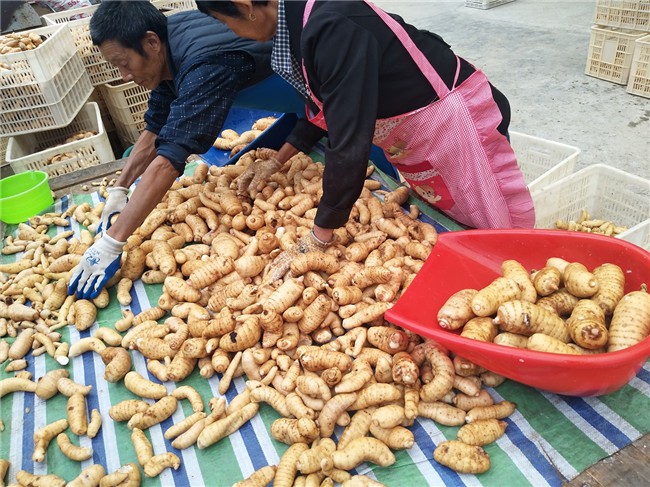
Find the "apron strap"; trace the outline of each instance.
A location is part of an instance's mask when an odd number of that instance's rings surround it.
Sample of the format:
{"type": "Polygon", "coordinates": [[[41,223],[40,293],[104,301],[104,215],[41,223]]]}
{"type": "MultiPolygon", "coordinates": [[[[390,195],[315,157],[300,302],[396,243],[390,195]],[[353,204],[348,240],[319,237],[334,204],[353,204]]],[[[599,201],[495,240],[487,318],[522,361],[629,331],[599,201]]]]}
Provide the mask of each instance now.
{"type": "MultiPolygon", "coordinates": [[[[440,98],[451,92],[432,66],[429,61],[415,44],[403,27],[394,19],[384,11],[369,1],[364,0],[366,4],[372,8],[375,12],[393,32],[400,41],[421,71],[427,79],[440,98]]],[[[460,63],[457,58],[457,68],[453,86],[455,86],[459,73],[460,63]]]]}

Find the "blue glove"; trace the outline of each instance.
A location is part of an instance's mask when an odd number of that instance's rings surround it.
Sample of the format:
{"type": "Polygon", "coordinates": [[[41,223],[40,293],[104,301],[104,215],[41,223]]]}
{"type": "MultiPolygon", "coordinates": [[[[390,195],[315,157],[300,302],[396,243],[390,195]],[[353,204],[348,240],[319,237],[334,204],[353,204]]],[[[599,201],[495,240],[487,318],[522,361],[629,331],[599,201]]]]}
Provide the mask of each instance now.
{"type": "Polygon", "coordinates": [[[129,191],[128,188],[120,187],[112,187],[107,190],[108,194],[109,194],[102,212],[99,225],[97,229],[97,233],[101,233],[107,231],[111,225],[111,220],[114,215],[120,213],[126,205],[128,201],[127,195],[129,191]]]}
{"type": "Polygon", "coordinates": [[[92,299],[98,296],[100,292],[108,280],[116,273],[120,266],[121,255],[126,242],[120,242],[105,234],[84,253],[81,260],[72,276],[70,284],[68,288],[68,294],[72,296],[76,291],[78,299],[92,299]]]}

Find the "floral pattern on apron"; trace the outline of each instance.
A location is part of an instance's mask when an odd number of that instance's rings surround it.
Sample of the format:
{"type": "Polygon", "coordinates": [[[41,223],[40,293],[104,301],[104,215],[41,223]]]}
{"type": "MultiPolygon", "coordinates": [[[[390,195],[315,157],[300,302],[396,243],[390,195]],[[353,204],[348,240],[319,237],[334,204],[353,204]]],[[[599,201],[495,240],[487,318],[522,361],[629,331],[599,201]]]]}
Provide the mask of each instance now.
{"type": "MultiPolygon", "coordinates": [[[[449,90],[443,81],[400,24],[372,3],[365,1],[395,34],[414,60],[439,97],[431,104],[408,113],[376,121],[373,143],[383,149],[387,158],[400,172],[412,189],[426,201],[461,223],[473,228],[532,228],[535,222],[533,202],[511,146],[505,137],[496,130],[503,119],[485,75],[478,69],[458,86],[449,90]]],[[[318,114],[306,113],[310,122],[326,130],[327,126],[323,115],[322,104],[309,89],[311,98],[320,110],[318,114]]],[[[314,0],[308,0],[303,17],[303,28],[313,8],[314,0]]],[[[458,61],[454,87],[460,70],[460,59],[458,61]]],[[[303,73],[309,87],[307,75],[303,62],[303,73]]]]}

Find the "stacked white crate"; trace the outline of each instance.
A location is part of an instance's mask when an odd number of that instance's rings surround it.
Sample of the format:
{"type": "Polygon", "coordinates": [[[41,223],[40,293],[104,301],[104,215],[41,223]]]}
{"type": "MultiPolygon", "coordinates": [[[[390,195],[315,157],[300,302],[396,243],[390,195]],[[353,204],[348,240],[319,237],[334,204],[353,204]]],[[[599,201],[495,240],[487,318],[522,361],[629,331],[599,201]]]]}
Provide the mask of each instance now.
{"type": "MultiPolygon", "coordinates": [[[[103,121],[107,131],[115,130],[120,141],[125,147],[134,143],[145,126],[144,115],[148,106],[149,90],[132,82],[125,83],[121,81],[121,76],[119,70],[104,59],[98,47],[93,45],[89,30],[90,19],[99,5],[50,14],[42,16],[47,24],[66,24],[72,33],[77,49],[82,57],[86,69],[95,88],[92,100],[99,104],[103,121]]],[[[180,11],[195,9],[195,3],[191,0],[153,0],[151,3],[167,16],[180,11]]]]}
{"type": "Polygon", "coordinates": [[[69,31],[62,26],[51,26],[20,32],[23,36],[31,34],[42,38],[42,43],[31,50],[0,54],[0,137],[5,137],[65,126],[74,118],[86,101],[92,90],[90,80],[76,51],[69,31]]]}
{"type": "MultiPolygon", "coordinates": [[[[638,63],[633,63],[640,40],[650,33],[650,0],[597,0],[591,32],[587,63],[585,70],[585,74],[623,85],[630,83],[637,88],[632,91],[628,88],[628,92],[643,95],[644,87],[638,88],[639,83],[636,71],[638,63]]],[[[647,68],[641,75],[646,75],[647,68]]],[[[645,65],[641,64],[642,70],[645,65]]]]}

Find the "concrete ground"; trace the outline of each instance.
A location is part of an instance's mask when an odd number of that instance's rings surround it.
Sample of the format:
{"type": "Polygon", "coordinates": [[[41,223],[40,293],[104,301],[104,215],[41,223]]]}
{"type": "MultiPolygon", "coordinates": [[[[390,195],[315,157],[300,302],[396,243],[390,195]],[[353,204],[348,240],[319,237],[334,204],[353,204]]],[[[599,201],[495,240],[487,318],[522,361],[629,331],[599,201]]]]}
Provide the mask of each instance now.
{"type": "Polygon", "coordinates": [[[414,25],[441,35],[457,53],[483,70],[491,81],[508,97],[512,107],[511,130],[578,147],[582,150],[577,169],[596,163],[604,163],[645,178],[650,178],[650,99],[628,94],[623,86],[585,75],[585,71],[596,1],[518,0],[486,10],[465,7],[465,0],[423,0],[419,1],[379,0],[375,3],[389,12],[398,14],[414,25]]]}

